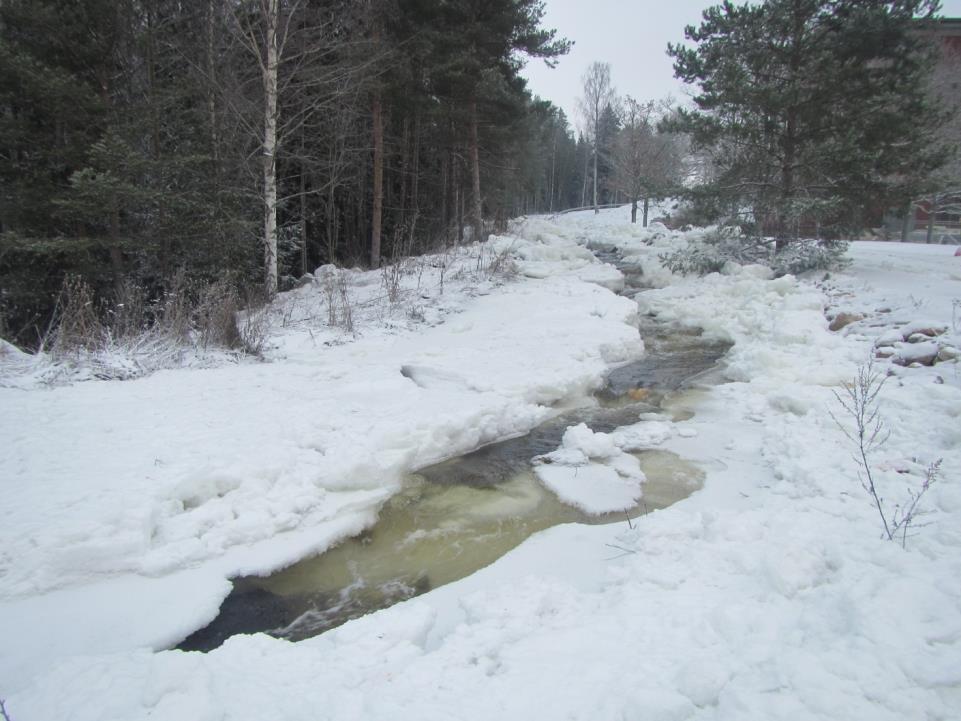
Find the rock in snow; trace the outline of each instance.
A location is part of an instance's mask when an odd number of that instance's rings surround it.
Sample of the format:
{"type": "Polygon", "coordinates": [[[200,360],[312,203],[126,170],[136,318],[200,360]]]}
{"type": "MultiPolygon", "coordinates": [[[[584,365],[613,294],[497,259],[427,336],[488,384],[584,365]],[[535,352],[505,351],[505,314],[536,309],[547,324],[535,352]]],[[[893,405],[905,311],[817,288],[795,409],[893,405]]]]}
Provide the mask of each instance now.
{"type": "Polygon", "coordinates": [[[829,330],[836,332],[853,323],[865,319],[864,315],[860,313],[844,312],[839,312],[833,319],[829,325],[829,330]]]}

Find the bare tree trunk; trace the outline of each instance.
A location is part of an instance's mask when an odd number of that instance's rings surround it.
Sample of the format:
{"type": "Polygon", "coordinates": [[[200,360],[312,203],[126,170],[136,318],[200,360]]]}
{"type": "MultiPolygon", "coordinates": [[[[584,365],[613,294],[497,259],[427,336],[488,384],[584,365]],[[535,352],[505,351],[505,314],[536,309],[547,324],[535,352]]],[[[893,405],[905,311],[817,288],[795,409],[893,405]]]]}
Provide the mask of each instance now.
{"type": "Polygon", "coordinates": [[[383,197],[383,129],[381,96],[379,88],[375,90],[372,104],[373,142],[373,193],[372,204],[370,262],[372,268],[380,268],[383,197]]]}
{"type": "Polygon", "coordinates": [[[649,197],[645,196],[643,206],[643,227],[648,227],[649,203],[649,197]]]}
{"type": "Polygon", "coordinates": [[[120,222],[119,209],[116,207],[112,207],[110,215],[110,243],[109,254],[111,262],[112,274],[115,289],[120,290],[123,284],[124,274],[124,260],[123,253],[120,247],[120,222]]]}
{"type": "Polygon", "coordinates": [[[328,194],[326,206],[326,216],[327,262],[332,264],[336,262],[336,249],[337,243],[334,235],[335,211],[335,184],[331,177],[328,187],[328,194]]]}
{"type": "Polygon", "coordinates": [[[457,200],[457,227],[456,240],[458,246],[464,241],[464,229],[465,205],[463,184],[460,180],[460,174],[458,171],[457,200]]]}
{"type": "MultiPolygon", "coordinates": [[[[124,259],[123,252],[120,246],[120,209],[115,199],[109,212],[109,246],[108,250],[111,264],[112,277],[115,288],[118,292],[121,288],[124,276],[124,259]]],[[[100,71],[100,91],[101,99],[105,108],[111,108],[112,102],[108,77],[105,70],[100,71]]]]}
{"type": "MultiPolygon", "coordinates": [[[[146,15],[147,30],[146,39],[146,74],[148,102],[153,109],[150,114],[150,121],[151,131],[150,135],[151,157],[156,161],[160,161],[162,153],[158,113],[155,106],[156,94],[156,55],[155,31],[157,20],[152,7],[146,6],[146,15]]],[[[160,249],[158,261],[162,277],[167,277],[170,273],[171,241],[169,233],[163,233],[159,243],[160,249]]],[[[164,208],[162,200],[158,200],[157,216],[164,217],[164,208]]]]}
{"type": "Polygon", "coordinates": [[[350,262],[361,263],[365,253],[370,250],[362,240],[372,235],[370,226],[367,221],[369,217],[366,204],[366,191],[368,182],[372,182],[366,174],[368,167],[366,163],[358,163],[355,191],[356,200],[352,220],[352,230],[345,233],[347,237],[345,243],[347,247],[346,259],[350,262]]]}
{"type": "Polygon", "coordinates": [[[205,33],[205,61],[207,80],[206,99],[209,130],[210,156],[213,160],[211,178],[212,183],[211,196],[214,217],[218,221],[215,225],[217,235],[222,240],[225,232],[220,222],[224,216],[221,190],[223,183],[223,171],[219,146],[221,141],[218,111],[218,98],[215,50],[216,6],[217,0],[208,0],[205,33]]]}
{"type": "Polygon", "coordinates": [[[420,108],[415,111],[414,127],[413,134],[411,190],[410,192],[411,202],[411,218],[409,226],[409,250],[412,251],[414,246],[415,232],[416,225],[419,218],[419,184],[420,162],[421,127],[421,117],[420,108]]]}
{"type": "Polygon", "coordinates": [[[264,213],[265,275],[265,291],[268,296],[276,295],[278,287],[277,251],[277,181],[276,176],[278,73],[278,29],[279,19],[278,0],[267,0],[266,35],[266,62],[264,66],[265,120],[263,149],[264,213]]]}
{"type": "Polygon", "coordinates": [[[405,113],[402,124],[401,141],[400,180],[399,201],[392,205],[397,208],[397,228],[403,229],[406,223],[407,213],[408,184],[410,169],[410,137],[411,133],[409,116],[405,113]]]}
{"type": "Polygon", "coordinates": [[[301,246],[301,276],[306,275],[308,263],[307,217],[306,169],[302,160],[301,162],[300,173],[300,224],[301,246]]]}
{"type": "Polygon", "coordinates": [[[936,197],[933,197],[930,202],[928,213],[928,217],[926,237],[926,243],[931,245],[933,239],[935,220],[938,210],[938,201],[936,197]]]}
{"type": "MultiPolygon", "coordinates": [[[[799,219],[793,205],[793,196],[795,192],[795,166],[797,155],[798,109],[793,103],[787,110],[787,114],[784,135],[781,141],[782,158],[781,169],[781,201],[777,210],[777,232],[774,251],[779,252],[787,248],[791,241],[796,241],[798,235],[799,219]]],[[[800,82],[801,60],[804,52],[802,40],[805,30],[805,12],[800,1],[794,0],[793,21],[791,31],[791,54],[789,60],[789,82],[794,83],[800,82]]],[[[799,102],[795,96],[792,103],[799,102]]]]}
{"type": "Polygon", "coordinates": [[[555,126],[552,141],[551,170],[549,193],[549,212],[553,213],[554,209],[555,183],[556,154],[557,138],[557,129],[555,126]]]}
{"type": "Polygon", "coordinates": [[[776,252],[780,252],[788,246],[793,234],[789,225],[791,218],[789,212],[794,191],[794,179],[796,116],[796,111],[792,108],[788,113],[786,129],[786,136],[782,142],[783,152],[783,158],[781,172],[781,204],[778,210],[777,227],[777,235],[775,243],[776,252]]]}
{"type": "Polygon", "coordinates": [[[631,223],[634,224],[636,223],[637,215],[637,198],[633,196],[631,207],[631,223]]]}
{"type": "Polygon", "coordinates": [[[595,137],[593,164],[593,205],[595,214],[599,213],[597,188],[598,174],[598,142],[595,137]]]}
{"type": "Polygon", "coordinates": [[[472,240],[478,242],[482,240],[483,229],[482,206],[480,178],[478,126],[477,105],[476,98],[472,98],[470,104],[470,154],[472,178],[472,223],[473,229],[472,240]]]}
{"type": "Polygon", "coordinates": [[[585,163],[583,175],[582,188],[580,207],[586,207],[588,180],[588,173],[590,158],[590,154],[585,154],[585,163]]]}
{"type": "Polygon", "coordinates": [[[441,174],[441,180],[442,186],[440,216],[443,240],[446,245],[448,239],[450,223],[450,209],[452,206],[452,185],[451,181],[452,171],[452,151],[448,150],[447,156],[442,163],[441,174]]]}
{"type": "Polygon", "coordinates": [[[208,86],[206,95],[208,118],[210,125],[210,139],[212,155],[216,161],[219,156],[219,145],[216,94],[216,84],[214,48],[215,13],[215,0],[208,0],[205,34],[206,46],[205,60],[208,86]]]}

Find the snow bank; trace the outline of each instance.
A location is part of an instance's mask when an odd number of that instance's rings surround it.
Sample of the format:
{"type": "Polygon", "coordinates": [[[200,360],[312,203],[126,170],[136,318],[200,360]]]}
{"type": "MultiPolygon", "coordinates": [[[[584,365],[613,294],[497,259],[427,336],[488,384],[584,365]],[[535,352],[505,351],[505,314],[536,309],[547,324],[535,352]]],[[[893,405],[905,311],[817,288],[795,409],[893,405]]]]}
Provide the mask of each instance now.
{"type": "Polygon", "coordinates": [[[0,665],[0,692],[4,693],[60,657],[143,647],[162,648],[210,621],[229,587],[223,580],[238,574],[262,574],[319,551],[373,523],[380,504],[397,490],[402,473],[528,430],[554,413],[552,406],[575,402],[600,384],[609,364],[629,361],[644,352],[635,324],[636,305],[597,285],[579,280],[562,261],[556,277],[503,284],[475,274],[485,251],[475,246],[444,256],[405,278],[417,309],[432,309],[434,322],[396,323],[395,308],[381,303],[381,273],[349,272],[356,335],[328,326],[323,283],[305,286],[277,300],[277,311],[289,320],[276,328],[270,362],[196,370],[168,370],[128,382],[89,382],[48,389],[0,388],[0,430],[6,443],[0,466],[4,522],[0,529],[0,630],[7,650],[0,665]],[[76,606],[98,608],[81,624],[74,615],[48,612],[76,606]],[[34,645],[40,608],[46,609],[42,646],[34,645]],[[131,613],[128,604],[152,596],[159,600],[131,613]],[[117,593],[117,581],[135,585],[139,591],[117,593]],[[190,603],[162,603],[181,594],[190,603]],[[439,273],[451,273],[441,290],[439,273]]]}
{"type": "MultiPolygon", "coordinates": [[[[635,527],[563,525],[537,535],[504,558],[468,578],[295,645],[260,635],[236,637],[211,654],[104,649],[99,631],[74,655],[47,650],[42,672],[7,698],[11,717],[92,719],[396,718],[398,708],[416,719],[708,719],[831,720],[954,719],[961,704],[961,499],[961,378],[956,360],[913,369],[878,361],[891,374],[880,397],[891,436],[874,457],[876,478],[892,503],[919,481],[928,462],[942,458],[941,477],[925,498],[929,525],[908,540],[907,549],[880,539],[877,512],[860,486],[849,444],[827,411],[838,408],[832,391],[876,350],[875,340],[914,321],[933,319],[951,328],[952,299],[959,297],[958,268],[940,247],[854,243],[851,269],[817,285],[793,278],[770,280],[747,271],[687,280],[641,295],[642,308],[678,325],[696,325],[735,343],[726,370],[729,382],[672,398],[671,409],[695,412],[678,433],[655,419],[630,427],[635,442],[659,443],[705,469],[705,487],[677,505],[645,516],[635,527]],[[825,314],[844,304],[866,316],[840,333],[828,331],[825,314]]],[[[552,277],[535,295],[515,295],[493,329],[504,334],[489,355],[481,344],[449,360],[441,345],[389,354],[398,385],[378,385],[372,396],[343,389],[365,358],[384,356],[359,343],[330,394],[340,405],[307,404],[348,436],[364,422],[369,456],[409,447],[413,426],[432,437],[450,428],[457,446],[484,381],[497,388],[490,367],[502,353],[522,369],[503,363],[518,393],[533,362],[507,343],[515,323],[529,334],[528,313],[556,322],[522,348],[565,386],[603,366],[602,345],[622,346],[624,309],[598,286],[552,277]],[[391,393],[406,388],[427,410],[379,421],[365,406],[392,409],[391,393]],[[398,372],[400,365],[436,368],[433,396],[431,374],[417,371],[422,386],[398,372]],[[575,349],[579,336],[556,329],[569,322],[593,340],[575,349]]],[[[20,401],[15,413],[36,430],[53,421],[48,442],[62,452],[78,429],[63,426],[60,389],[40,401],[20,401]]],[[[566,452],[615,458],[619,435],[593,433],[575,429],[566,452]]],[[[565,244],[593,242],[591,220],[582,216],[550,222],[549,232],[565,244]]],[[[10,422],[15,458],[3,470],[41,468],[51,463],[39,445],[28,455],[10,422]]],[[[598,215],[596,236],[602,239],[634,235],[620,211],[598,215]]],[[[61,485],[52,487],[63,503],[19,496],[25,517],[70,506],[61,485]]],[[[301,356],[304,374],[284,389],[314,398],[320,370],[301,356]]],[[[329,438],[301,411],[285,429],[296,439],[329,438]]],[[[44,623],[67,605],[24,597],[44,623]]],[[[6,629],[8,658],[28,652],[31,640],[6,629]]],[[[459,338],[448,315],[444,336],[445,344],[459,338]]],[[[494,298],[464,304],[464,317],[494,298]]],[[[539,289],[541,281],[524,281],[516,289],[539,289]]],[[[532,396],[549,398],[547,382],[532,396]]],[[[207,441],[224,442],[211,428],[207,441]]],[[[241,372],[245,391],[254,379],[241,372]]],[[[266,394],[255,400],[269,410],[266,394]]]]}
{"type": "Polygon", "coordinates": [[[661,444],[673,434],[674,424],[664,421],[646,421],[632,425],[620,427],[610,433],[594,432],[583,423],[568,428],[563,435],[561,446],[556,450],[533,459],[535,473],[544,485],[558,496],[560,500],[593,515],[629,510],[642,498],[642,485],[646,480],[637,457],[627,452],[650,449],[661,444]]]}
{"type": "Polygon", "coordinates": [[[645,479],[637,458],[622,451],[615,443],[615,439],[609,434],[592,432],[584,423],[568,428],[562,437],[562,446],[553,452],[534,458],[534,470],[540,481],[563,501],[593,515],[627,510],[635,506],[642,496],[641,485],[645,479]]]}
{"type": "Polygon", "coordinates": [[[616,292],[624,289],[624,277],[612,264],[598,263],[593,253],[570,237],[569,231],[543,218],[529,220],[515,227],[515,232],[523,233],[525,237],[511,236],[495,236],[490,239],[495,252],[512,254],[515,269],[522,275],[529,278],[545,278],[551,276],[565,276],[596,284],[616,292]]]}

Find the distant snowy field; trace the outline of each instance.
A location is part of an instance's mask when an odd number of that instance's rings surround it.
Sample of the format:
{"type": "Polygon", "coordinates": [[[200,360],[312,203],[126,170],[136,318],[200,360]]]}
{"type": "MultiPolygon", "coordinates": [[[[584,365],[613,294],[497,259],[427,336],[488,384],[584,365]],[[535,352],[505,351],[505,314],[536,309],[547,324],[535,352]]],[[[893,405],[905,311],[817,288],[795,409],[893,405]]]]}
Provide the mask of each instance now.
{"type": "MultiPolygon", "coordinates": [[[[510,234],[424,264],[404,278],[405,305],[385,302],[381,273],[350,273],[356,334],[330,327],[319,282],[278,298],[269,362],[163,371],[132,381],[93,381],[50,387],[33,382],[28,359],[0,353],[2,420],[0,563],[0,694],[12,719],[548,719],[956,719],[961,708],[961,370],[951,355],[961,342],[961,260],[952,247],[856,242],[845,273],[773,280],[755,266],[697,279],[676,278],[659,266],[657,255],[685,240],[681,233],[630,226],[628,209],[519,222],[510,234]],[[724,383],[689,394],[681,401],[696,414],[690,421],[634,429],[704,468],[706,487],[686,500],[628,526],[556,526],[466,579],[300,643],[240,635],[209,655],[162,650],[213,618],[234,574],[267,573],[369,526],[406,471],[527,430],[596,388],[609,368],[644,353],[635,325],[639,311],[735,343],[723,365],[724,383]],[[874,458],[877,481],[892,504],[919,483],[928,464],[942,458],[940,478],[923,499],[931,513],[906,548],[881,540],[877,513],[859,483],[850,445],[828,413],[839,409],[832,393],[877,351],[892,374],[880,396],[891,436],[874,458]],[[614,294],[624,283],[619,272],[594,260],[586,244],[617,245],[654,288],[632,301],[614,294]],[[840,312],[863,316],[836,332],[827,325],[840,312]],[[945,359],[932,367],[907,365],[931,350],[945,359]],[[516,277],[501,277],[509,257],[516,277]]],[[[576,430],[557,453],[581,455],[622,485],[602,490],[601,503],[629,503],[641,481],[609,438],[576,430]]],[[[552,479],[571,501],[591,508],[592,495],[566,478],[552,479]]]]}

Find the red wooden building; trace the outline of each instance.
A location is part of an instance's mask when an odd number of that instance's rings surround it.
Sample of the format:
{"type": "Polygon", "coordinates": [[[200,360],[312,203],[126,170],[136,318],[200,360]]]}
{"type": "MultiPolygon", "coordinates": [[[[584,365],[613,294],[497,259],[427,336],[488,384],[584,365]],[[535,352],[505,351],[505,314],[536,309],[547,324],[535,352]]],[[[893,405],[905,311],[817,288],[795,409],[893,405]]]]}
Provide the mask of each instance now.
{"type": "MultiPolygon", "coordinates": [[[[930,198],[921,200],[916,205],[912,221],[902,234],[908,236],[904,239],[954,243],[961,242],[961,158],[956,157],[954,161],[953,183],[930,198]]],[[[943,95],[954,103],[955,118],[946,125],[950,132],[956,134],[955,142],[961,145],[961,18],[943,18],[925,28],[924,33],[940,46],[941,58],[936,74],[936,86],[943,95]]]]}

